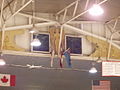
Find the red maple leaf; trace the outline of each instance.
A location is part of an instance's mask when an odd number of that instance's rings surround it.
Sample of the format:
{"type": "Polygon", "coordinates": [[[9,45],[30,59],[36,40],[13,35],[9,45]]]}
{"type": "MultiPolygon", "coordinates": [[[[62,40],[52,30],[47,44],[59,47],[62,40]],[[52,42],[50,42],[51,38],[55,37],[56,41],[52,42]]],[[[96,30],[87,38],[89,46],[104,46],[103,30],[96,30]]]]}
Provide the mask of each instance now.
{"type": "Polygon", "coordinates": [[[1,78],[1,80],[3,83],[7,83],[8,82],[8,78],[7,80],[6,76],[3,76],[3,78],[1,78]]]}

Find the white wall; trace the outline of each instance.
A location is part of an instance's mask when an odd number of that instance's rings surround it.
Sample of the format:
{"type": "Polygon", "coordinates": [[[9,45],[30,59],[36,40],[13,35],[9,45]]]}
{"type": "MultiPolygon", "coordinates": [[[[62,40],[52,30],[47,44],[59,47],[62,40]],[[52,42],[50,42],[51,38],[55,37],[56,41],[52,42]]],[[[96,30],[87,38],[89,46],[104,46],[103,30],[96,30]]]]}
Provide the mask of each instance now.
{"type": "MultiPolygon", "coordinates": [[[[82,25],[82,29],[86,31],[97,35],[100,36],[109,38],[111,33],[110,32],[108,28],[105,28],[104,23],[102,22],[94,22],[89,23],[83,23],[82,25]]],[[[85,38],[85,35],[78,33],[77,33],[73,30],[71,30],[65,29],[66,34],[69,34],[81,36],[83,37],[83,46],[82,44],[83,50],[83,54],[88,55],[92,52],[93,48],[91,43],[85,38]]],[[[17,45],[28,50],[29,50],[30,44],[30,35],[27,30],[23,35],[20,35],[16,36],[15,40],[17,45]]],[[[8,22],[7,21],[7,26],[22,25],[27,25],[28,23],[28,18],[18,15],[17,15],[8,22]]],[[[41,13],[43,14],[38,14],[36,15],[44,18],[51,19],[53,19],[54,21],[55,18],[56,17],[51,14],[45,14],[41,13]]],[[[39,28],[38,27],[39,31],[45,32],[48,31],[48,27],[41,27],[43,28],[39,28]]],[[[81,28],[81,24],[76,24],[77,28],[81,28]]],[[[119,39],[118,35],[116,36],[117,35],[113,35],[117,38],[114,39],[119,39]]],[[[73,26],[75,26],[74,24],[73,26]]]]}
{"type": "Polygon", "coordinates": [[[91,54],[93,50],[93,46],[92,45],[85,37],[84,35],[83,37],[82,41],[83,39],[82,44],[82,51],[83,55],[90,55],[91,54]]]}

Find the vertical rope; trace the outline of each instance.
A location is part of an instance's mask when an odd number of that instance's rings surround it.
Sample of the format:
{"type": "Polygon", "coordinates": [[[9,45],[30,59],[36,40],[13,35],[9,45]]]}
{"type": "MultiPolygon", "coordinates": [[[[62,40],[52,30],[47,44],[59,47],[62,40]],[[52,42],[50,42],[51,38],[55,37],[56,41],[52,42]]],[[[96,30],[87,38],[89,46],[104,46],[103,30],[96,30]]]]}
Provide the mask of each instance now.
{"type": "Polygon", "coordinates": [[[34,0],[33,0],[31,4],[32,6],[32,24],[34,28],[34,0]]]}
{"type": "Polygon", "coordinates": [[[0,15],[1,19],[1,32],[2,30],[1,37],[1,47],[0,48],[2,53],[3,50],[4,42],[4,38],[5,30],[4,32],[5,26],[5,21],[3,24],[3,16],[2,18],[4,5],[4,0],[2,0],[1,11],[1,17],[0,15]]]}
{"type": "Polygon", "coordinates": [[[5,29],[4,31],[5,27],[5,22],[4,25],[2,27],[2,32],[1,36],[2,34],[1,41],[1,53],[3,50],[4,43],[5,33],[5,29]]]}
{"type": "Polygon", "coordinates": [[[58,57],[61,50],[62,37],[63,31],[63,26],[61,26],[60,29],[60,37],[59,44],[58,53],[58,57]]]}
{"type": "MultiPolygon", "coordinates": [[[[93,52],[94,54],[93,47],[93,36],[91,36],[91,40],[92,44],[91,42],[92,46],[92,53],[91,56],[93,60],[93,52]]],[[[93,25],[91,23],[91,34],[93,34],[93,25]]]]}
{"type": "Polygon", "coordinates": [[[2,0],[1,11],[0,17],[1,21],[1,29],[2,27],[3,21],[2,23],[3,19],[2,21],[3,17],[2,18],[3,12],[4,4],[4,0],[2,0]]]}

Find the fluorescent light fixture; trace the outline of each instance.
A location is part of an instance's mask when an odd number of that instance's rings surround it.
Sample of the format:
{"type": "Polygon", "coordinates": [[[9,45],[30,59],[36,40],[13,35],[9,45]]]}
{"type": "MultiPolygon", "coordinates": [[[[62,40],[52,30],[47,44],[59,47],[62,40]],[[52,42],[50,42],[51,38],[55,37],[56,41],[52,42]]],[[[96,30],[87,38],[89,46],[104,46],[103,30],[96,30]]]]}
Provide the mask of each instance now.
{"type": "Polygon", "coordinates": [[[33,39],[33,41],[31,42],[31,46],[40,46],[41,44],[40,40],[37,38],[33,39]]]}
{"type": "Polygon", "coordinates": [[[41,68],[43,66],[39,66],[31,65],[27,64],[27,65],[30,69],[41,68]]]}
{"type": "Polygon", "coordinates": [[[94,67],[92,67],[89,71],[89,73],[97,73],[97,69],[94,67]]]}
{"type": "Polygon", "coordinates": [[[96,4],[94,4],[89,10],[89,14],[93,16],[98,16],[103,14],[104,12],[104,11],[101,7],[100,5],[96,4]]]}
{"type": "Polygon", "coordinates": [[[7,63],[3,60],[5,59],[0,59],[0,66],[3,66],[7,63]]]}

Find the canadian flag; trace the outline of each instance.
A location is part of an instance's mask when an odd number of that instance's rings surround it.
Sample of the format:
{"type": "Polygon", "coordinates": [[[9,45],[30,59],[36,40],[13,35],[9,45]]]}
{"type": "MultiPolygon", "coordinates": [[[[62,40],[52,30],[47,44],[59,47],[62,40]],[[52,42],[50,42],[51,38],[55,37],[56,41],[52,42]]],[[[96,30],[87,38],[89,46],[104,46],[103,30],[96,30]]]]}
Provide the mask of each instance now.
{"type": "Polygon", "coordinates": [[[15,75],[5,74],[0,74],[0,86],[9,86],[7,87],[11,86],[15,86],[15,77],[16,79],[15,75]]]}

